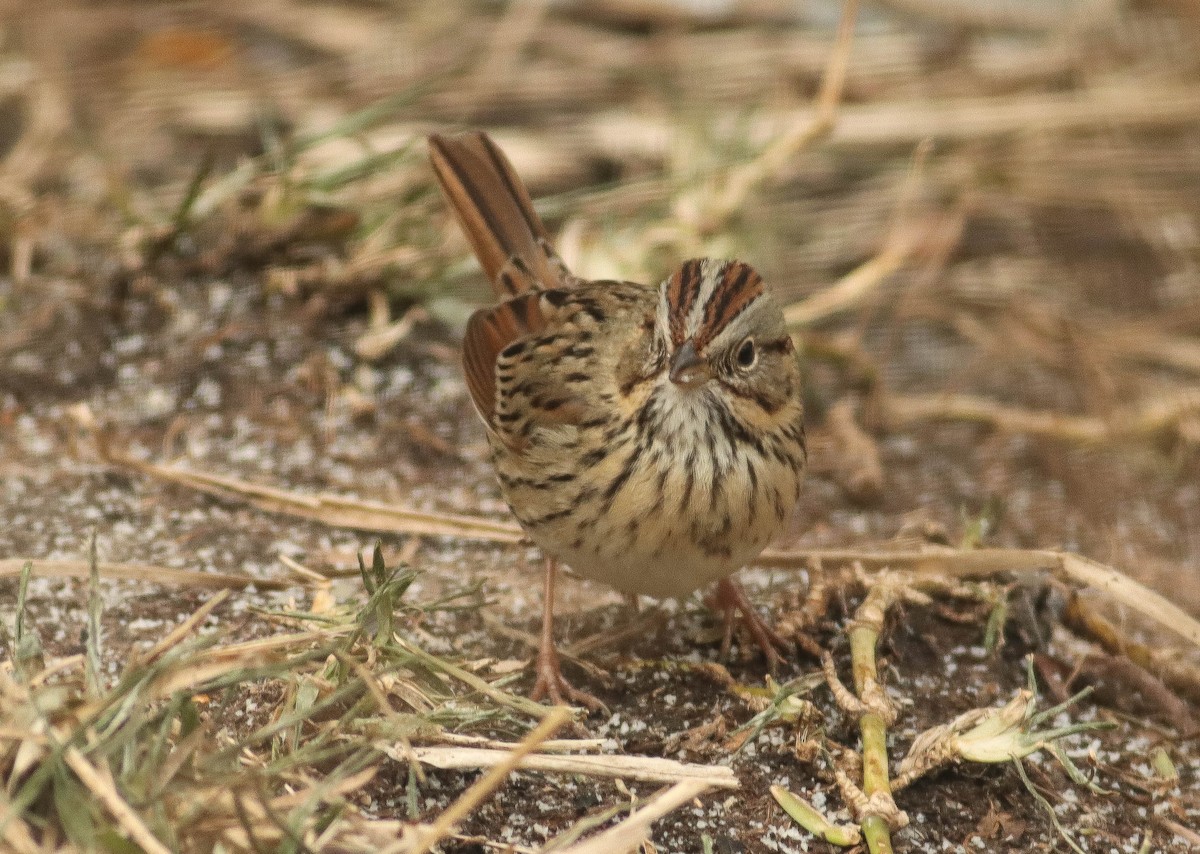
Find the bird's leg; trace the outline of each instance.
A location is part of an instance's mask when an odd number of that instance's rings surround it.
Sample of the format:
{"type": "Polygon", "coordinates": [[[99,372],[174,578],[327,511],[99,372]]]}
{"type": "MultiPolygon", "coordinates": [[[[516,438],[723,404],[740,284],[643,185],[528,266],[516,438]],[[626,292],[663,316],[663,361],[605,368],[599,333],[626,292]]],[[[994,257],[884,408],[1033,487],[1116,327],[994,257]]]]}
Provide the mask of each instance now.
{"type": "Polygon", "coordinates": [[[715,593],[711,600],[712,606],[721,610],[724,624],[724,634],[722,644],[722,657],[728,656],[735,624],[739,618],[766,656],[770,671],[774,674],[785,659],[781,653],[790,650],[789,644],[760,617],[740,584],[730,578],[725,578],[717,582],[715,593]]]}
{"type": "Polygon", "coordinates": [[[553,634],[553,611],[557,562],[552,558],[546,556],[542,631],[536,663],[536,681],[531,697],[535,702],[547,697],[552,704],[565,705],[571,703],[582,705],[593,711],[605,708],[602,701],[590,694],[575,688],[563,676],[553,634]]]}

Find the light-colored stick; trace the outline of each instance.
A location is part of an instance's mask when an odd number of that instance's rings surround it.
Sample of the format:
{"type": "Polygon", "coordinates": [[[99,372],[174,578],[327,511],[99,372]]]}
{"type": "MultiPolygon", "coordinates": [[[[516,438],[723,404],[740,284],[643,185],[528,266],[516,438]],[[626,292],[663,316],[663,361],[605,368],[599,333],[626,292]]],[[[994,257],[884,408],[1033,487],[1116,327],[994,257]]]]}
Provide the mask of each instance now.
{"type": "MultiPolygon", "coordinates": [[[[582,774],[590,776],[663,783],[691,780],[703,783],[707,787],[734,789],[740,785],[736,776],[729,767],[691,764],[655,757],[608,755],[570,755],[537,753],[523,758],[517,768],[551,773],[582,774]]],[[[413,748],[413,753],[421,762],[443,770],[461,770],[491,767],[506,761],[512,755],[510,751],[473,747],[426,746],[413,748]]]]}

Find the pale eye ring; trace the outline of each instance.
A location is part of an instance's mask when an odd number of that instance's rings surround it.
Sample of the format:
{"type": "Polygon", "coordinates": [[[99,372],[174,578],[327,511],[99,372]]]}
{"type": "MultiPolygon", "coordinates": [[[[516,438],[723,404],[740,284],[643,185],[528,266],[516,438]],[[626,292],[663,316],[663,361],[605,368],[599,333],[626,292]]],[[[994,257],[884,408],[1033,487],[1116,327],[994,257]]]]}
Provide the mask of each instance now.
{"type": "Polygon", "coordinates": [[[754,366],[757,360],[757,351],[754,342],[752,338],[746,338],[739,347],[736,353],[735,358],[738,367],[744,370],[748,370],[754,366]]]}

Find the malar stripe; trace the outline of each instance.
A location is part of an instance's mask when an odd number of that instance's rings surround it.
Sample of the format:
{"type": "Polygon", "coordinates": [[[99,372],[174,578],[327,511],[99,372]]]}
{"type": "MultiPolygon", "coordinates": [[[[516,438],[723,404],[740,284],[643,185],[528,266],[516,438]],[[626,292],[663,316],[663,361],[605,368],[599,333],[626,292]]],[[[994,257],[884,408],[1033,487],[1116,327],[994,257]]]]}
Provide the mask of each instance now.
{"type": "Polygon", "coordinates": [[[767,396],[755,392],[751,390],[744,390],[729,384],[722,384],[726,391],[741,399],[747,400],[753,403],[766,414],[773,415],[781,409],[785,400],[773,400],[767,396]]]}

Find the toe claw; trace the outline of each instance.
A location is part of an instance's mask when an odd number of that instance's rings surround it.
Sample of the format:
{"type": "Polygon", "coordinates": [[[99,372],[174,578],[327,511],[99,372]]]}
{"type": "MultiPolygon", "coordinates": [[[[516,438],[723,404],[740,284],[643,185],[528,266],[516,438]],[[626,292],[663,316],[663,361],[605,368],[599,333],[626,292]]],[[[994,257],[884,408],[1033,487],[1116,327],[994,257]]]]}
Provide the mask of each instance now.
{"type": "Polygon", "coordinates": [[[726,578],[718,582],[714,600],[714,605],[722,611],[725,627],[722,645],[722,656],[728,656],[735,621],[739,620],[749,632],[766,657],[770,672],[774,674],[786,662],[785,653],[793,652],[791,645],[768,625],[757,613],[741,586],[731,579],[726,578]]]}
{"type": "Polygon", "coordinates": [[[537,678],[530,698],[539,702],[546,698],[553,705],[577,705],[585,707],[591,711],[607,710],[605,704],[595,696],[571,685],[562,674],[557,650],[552,646],[542,648],[539,652],[536,663],[537,678]]]}

